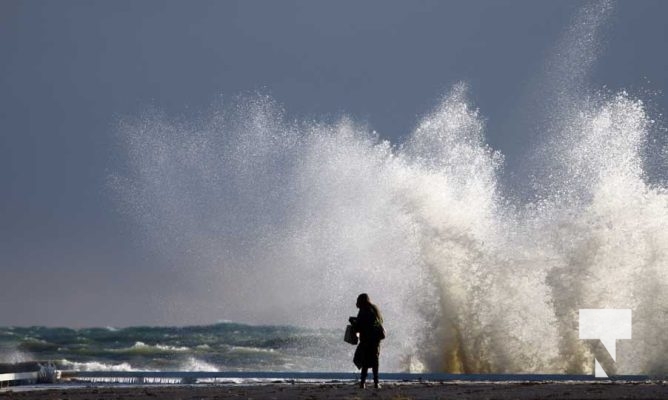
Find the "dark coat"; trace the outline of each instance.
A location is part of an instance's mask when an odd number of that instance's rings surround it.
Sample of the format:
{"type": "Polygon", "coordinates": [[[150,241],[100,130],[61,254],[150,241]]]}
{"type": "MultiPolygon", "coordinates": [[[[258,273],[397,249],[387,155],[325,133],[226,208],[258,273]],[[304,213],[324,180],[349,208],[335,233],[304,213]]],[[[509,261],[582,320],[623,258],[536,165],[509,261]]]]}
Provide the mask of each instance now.
{"type": "Polygon", "coordinates": [[[356,329],[360,334],[360,341],[363,342],[378,341],[381,340],[377,338],[374,331],[375,331],[374,327],[378,318],[378,312],[375,306],[369,305],[365,305],[360,308],[357,317],[357,324],[356,329]]]}
{"type": "Polygon", "coordinates": [[[358,368],[365,368],[377,366],[380,352],[380,339],[375,328],[375,324],[383,322],[376,307],[372,305],[363,305],[360,308],[354,328],[359,332],[359,336],[360,342],[356,350],[353,361],[358,368]]]}

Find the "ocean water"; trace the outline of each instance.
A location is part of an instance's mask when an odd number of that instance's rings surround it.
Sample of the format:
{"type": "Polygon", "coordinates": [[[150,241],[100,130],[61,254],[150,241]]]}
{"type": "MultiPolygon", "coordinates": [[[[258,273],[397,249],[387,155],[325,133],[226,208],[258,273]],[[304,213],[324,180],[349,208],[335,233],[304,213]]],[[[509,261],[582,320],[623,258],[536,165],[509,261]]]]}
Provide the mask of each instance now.
{"type": "MultiPolygon", "coordinates": [[[[464,83],[457,83],[400,143],[390,143],[371,128],[345,116],[339,120],[295,120],[272,97],[260,94],[222,101],[197,118],[174,118],[154,110],[119,122],[120,153],[127,165],[109,177],[120,208],[151,250],[168,265],[163,272],[175,281],[158,300],[170,315],[193,315],[264,324],[333,329],[314,341],[326,341],[344,328],[358,294],[367,291],[384,313],[388,335],[383,352],[383,367],[391,371],[418,371],[518,373],[592,373],[594,342],[578,340],[577,311],[582,308],[630,308],[633,313],[633,339],[617,342],[617,372],[625,374],[668,373],[668,205],[665,130],[639,95],[593,87],[588,78],[600,51],[601,29],[607,24],[614,5],[606,1],[585,4],[566,30],[528,90],[522,122],[533,141],[523,161],[510,170],[503,154],[486,144],[486,136],[495,133],[464,83]]],[[[346,350],[331,344],[323,357],[316,355],[287,363],[297,369],[332,370],[349,367],[346,350]]],[[[138,344],[196,348],[195,342],[181,343],[136,339],[121,345],[129,349],[138,344]]],[[[283,354],[280,346],[269,346],[279,353],[250,353],[245,368],[263,367],[252,360],[283,354]]],[[[310,353],[311,346],[301,343],[284,349],[287,358],[310,353]]],[[[225,363],[209,359],[203,350],[195,358],[221,368],[225,363]]]]}
{"type": "Polygon", "coordinates": [[[335,371],[340,372],[354,369],[351,360],[354,347],[342,342],[342,335],[340,331],[271,326],[253,326],[230,323],[221,323],[210,326],[102,328],[80,329],[37,327],[10,327],[0,328],[0,363],[11,363],[34,360],[55,362],[61,369],[84,371],[262,371],[335,371]]]}

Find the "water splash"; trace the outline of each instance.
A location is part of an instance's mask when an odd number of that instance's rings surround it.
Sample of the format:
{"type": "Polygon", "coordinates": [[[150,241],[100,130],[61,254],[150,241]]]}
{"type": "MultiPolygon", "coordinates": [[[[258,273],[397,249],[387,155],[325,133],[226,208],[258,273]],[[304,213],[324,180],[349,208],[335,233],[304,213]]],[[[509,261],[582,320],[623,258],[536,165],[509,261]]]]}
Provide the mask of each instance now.
{"type": "Polygon", "coordinates": [[[653,125],[642,102],[625,93],[606,95],[584,90],[581,84],[593,59],[579,50],[595,49],[594,33],[610,10],[608,2],[586,8],[568,34],[587,33],[551,75],[561,89],[551,94],[549,113],[537,114],[544,138],[530,162],[536,196],[530,203],[508,199],[501,194],[502,155],[484,144],[484,121],[468,99],[465,85],[458,84],[399,146],[380,139],[376,133],[345,118],[336,123],[288,121],[282,108],[267,96],[250,96],[216,108],[209,119],[185,123],[154,112],[120,124],[129,167],[111,179],[125,207],[139,222],[154,245],[182,261],[181,279],[189,281],[182,291],[169,294],[181,305],[174,312],[193,310],[241,321],[322,326],[344,325],[359,292],[368,292],[383,308],[389,333],[382,362],[388,370],[424,369],[454,372],[592,372],[591,349],[576,337],[578,308],[633,308],[634,315],[633,339],[618,348],[618,373],[665,373],[668,341],[665,336],[668,283],[668,197],[665,188],[646,184],[641,153],[653,125]],[[561,85],[556,78],[577,70],[578,84],[561,85]]]}

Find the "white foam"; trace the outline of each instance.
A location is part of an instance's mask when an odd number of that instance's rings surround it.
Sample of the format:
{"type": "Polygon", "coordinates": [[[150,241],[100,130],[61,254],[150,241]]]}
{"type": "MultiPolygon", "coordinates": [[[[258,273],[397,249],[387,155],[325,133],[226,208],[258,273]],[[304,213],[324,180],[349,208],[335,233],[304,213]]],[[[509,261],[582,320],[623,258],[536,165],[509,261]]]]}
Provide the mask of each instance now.
{"type": "Polygon", "coordinates": [[[128,348],[118,350],[114,350],[117,352],[148,351],[176,352],[185,352],[190,351],[190,348],[183,346],[174,346],[158,344],[153,345],[149,345],[141,341],[137,341],[134,345],[128,348]]]}
{"type": "Polygon", "coordinates": [[[185,362],[181,364],[179,370],[185,371],[200,372],[217,372],[220,370],[216,366],[194,357],[189,357],[185,362]]]}
{"type": "Polygon", "coordinates": [[[30,354],[25,353],[18,350],[3,350],[0,354],[0,363],[16,363],[30,361],[34,359],[30,354]]]}
{"type": "Polygon", "coordinates": [[[84,371],[140,371],[140,369],[133,368],[129,363],[111,364],[102,363],[98,362],[75,362],[64,359],[59,362],[64,367],[62,368],[67,370],[84,371]]]}
{"type": "Polygon", "coordinates": [[[270,348],[261,348],[245,346],[230,346],[229,349],[231,352],[244,353],[274,353],[275,351],[274,349],[270,348]]]}

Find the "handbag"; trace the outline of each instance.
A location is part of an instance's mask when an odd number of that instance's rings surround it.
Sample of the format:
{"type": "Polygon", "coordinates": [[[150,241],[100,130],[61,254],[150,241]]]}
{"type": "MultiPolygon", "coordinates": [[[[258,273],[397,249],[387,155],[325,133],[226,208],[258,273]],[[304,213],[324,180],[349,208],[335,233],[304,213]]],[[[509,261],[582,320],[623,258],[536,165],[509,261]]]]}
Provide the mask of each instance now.
{"type": "Polygon", "coordinates": [[[374,324],[374,334],[378,340],[382,340],[386,338],[386,333],[384,328],[381,322],[377,319],[375,323],[374,324]]]}
{"type": "Polygon", "coordinates": [[[348,325],[346,328],[344,336],[344,341],[353,345],[356,345],[358,342],[358,338],[352,326],[353,325],[348,325]]]}

